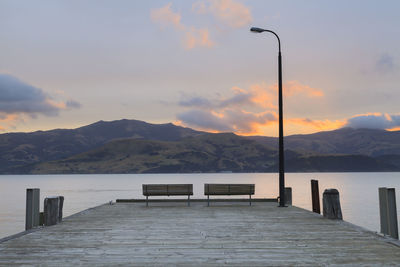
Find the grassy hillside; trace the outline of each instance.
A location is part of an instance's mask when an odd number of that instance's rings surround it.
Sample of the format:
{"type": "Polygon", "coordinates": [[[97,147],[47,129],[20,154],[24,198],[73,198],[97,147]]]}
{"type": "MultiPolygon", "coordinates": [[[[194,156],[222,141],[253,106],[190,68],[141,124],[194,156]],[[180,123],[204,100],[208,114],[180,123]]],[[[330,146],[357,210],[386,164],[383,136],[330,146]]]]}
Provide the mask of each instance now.
{"type": "MultiPolygon", "coordinates": [[[[345,154],[358,155],[365,155],[375,157],[383,155],[400,155],[400,131],[394,131],[392,132],[383,130],[371,129],[360,129],[345,128],[336,130],[304,135],[294,135],[285,137],[285,149],[288,149],[300,152],[304,154],[336,154],[341,155],[345,154]]],[[[277,138],[257,136],[255,137],[248,137],[249,139],[258,141],[260,143],[273,147],[277,149],[278,142],[277,138]]]]}
{"type": "MultiPolygon", "coordinates": [[[[38,164],[29,167],[25,172],[38,174],[43,173],[181,173],[230,171],[235,172],[278,172],[277,151],[249,139],[231,134],[206,134],[196,137],[186,138],[180,141],[159,141],[130,139],[113,141],[97,149],[74,156],[66,159],[38,164]]],[[[398,157],[382,158],[377,158],[361,155],[316,155],[308,156],[293,151],[285,150],[285,167],[287,172],[334,172],[369,171],[399,171],[398,157]]]]}
{"type": "Polygon", "coordinates": [[[177,141],[189,136],[196,136],[203,133],[187,128],[180,127],[172,124],[150,124],[142,121],[132,120],[119,120],[108,122],[100,121],[96,123],[75,129],[59,129],[48,131],[40,131],[29,133],[9,133],[0,135],[0,172],[6,172],[10,169],[15,169],[22,166],[52,160],[56,160],[61,159],[99,147],[113,140],[124,138],[129,138],[155,140],[177,141]]]}
{"type": "Polygon", "coordinates": [[[267,171],[269,167],[275,163],[276,152],[261,144],[229,133],[227,134],[210,134],[184,139],[180,141],[159,141],[130,139],[113,141],[100,148],[71,157],[63,160],[48,162],[36,165],[31,169],[31,173],[152,173],[209,172],[231,171],[236,172],[257,171],[267,171]]]}
{"type": "MultiPolygon", "coordinates": [[[[106,122],[102,121],[76,129],[61,129],[28,133],[12,133],[0,135],[0,173],[6,174],[37,173],[146,173],[213,172],[229,171],[236,172],[274,172],[278,171],[277,154],[278,138],[257,136],[249,137],[241,137],[230,133],[216,134],[200,132],[170,124],[151,124],[141,121],[129,120],[106,122]]],[[[295,172],[328,171],[400,171],[400,132],[390,132],[382,130],[344,128],[338,130],[305,135],[285,136],[285,170],[295,172]]]]}

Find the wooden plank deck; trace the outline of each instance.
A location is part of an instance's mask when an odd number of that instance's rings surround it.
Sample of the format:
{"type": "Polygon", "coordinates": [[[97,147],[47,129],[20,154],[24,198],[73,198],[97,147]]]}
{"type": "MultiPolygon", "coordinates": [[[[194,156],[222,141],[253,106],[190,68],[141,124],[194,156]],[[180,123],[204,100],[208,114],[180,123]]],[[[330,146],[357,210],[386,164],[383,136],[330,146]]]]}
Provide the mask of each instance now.
{"type": "Polygon", "coordinates": [[[155,202],[146,207],[144,203],[119,203],[112,205],[103,205],[70,217],[58,225],[45,228],[0,244],[0,266],[18,265],[63,266],[81,265],[90,266],[219,266],[223,265],[252,266],[295,266],[357,265],[400,266],[400,247],[390,243],[389,239],[383,238],[373,233],[345,222],[328,220],[318,215],[296,207],[278,208],[276,203],[264,202],[254,202],[252,207],[245,202],[218,202],[209,207],[203,202],[193,202],[189,208],[184,202],[155,202]]]}

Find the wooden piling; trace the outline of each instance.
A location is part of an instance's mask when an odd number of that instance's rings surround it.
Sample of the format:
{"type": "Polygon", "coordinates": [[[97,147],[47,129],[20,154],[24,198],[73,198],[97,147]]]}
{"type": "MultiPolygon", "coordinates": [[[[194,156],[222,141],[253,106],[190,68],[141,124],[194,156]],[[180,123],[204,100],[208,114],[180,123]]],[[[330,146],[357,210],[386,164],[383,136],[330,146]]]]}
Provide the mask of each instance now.
{"type": "Polygon", "coordinates": [[[292,206],[292,188],[290,187],[285,187],[285,205],[290,206],[292,206]]]}
{"type": "Polygon", "coordinates": [[[40,202],[40,189],[36,188],[32,189],[27,189],[26,194],[26,219],[25,230],[28,230],[33,228],[39,226],[39,222],[40,202]]]}
{"type": "Polygon", "coordinates": [[[397,211],[396,207],[395,188],[390,188],[383,187],[379,189],[379,198],[380,216],[381,232],[382,234],[391,236],[392,238],[399,239],[398,232],[397,211]]]}
{"type": "Polygon", "coordinates": [[[61,222],[62,221],[63,213],[63,208],[64,198],[63,196],[59,196],[59,211],[58,218],[58,222],[61,222]]]}
{"type": "Polygon", "coordinates": [[[311,180],[311,186],[312,204],[312,211],[316,213],[320,214],[320,204],[319,189],[318,180],[311,180]]]}
{"type": "Polygon", "coordinates": [[[330,219],[334,219],[341,220],[343,219],[341,210],[339,194],[338,190],[334,189],[326,189],[323,194],[323,216],[330,219]]]}
{"type": "Polygon", "coordinates": [[[62,218],[62,210],[64,197],[60,196],[54,196],[56,197],[51,197],[45,198],[44,203],[44,224],[45,226],[49,226],[54,225],[61,221],[60,215],[62,218]]]}

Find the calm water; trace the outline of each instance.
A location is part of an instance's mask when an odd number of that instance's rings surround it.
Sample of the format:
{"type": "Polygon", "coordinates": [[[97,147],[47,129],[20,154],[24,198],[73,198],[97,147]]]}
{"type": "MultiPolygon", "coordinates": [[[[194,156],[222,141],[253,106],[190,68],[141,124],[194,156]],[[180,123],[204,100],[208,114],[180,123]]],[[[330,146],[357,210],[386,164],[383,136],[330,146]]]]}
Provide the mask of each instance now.
{"type": "MultiPolygon", "coordinates": [[[[0,237],[7,236],[24,230],[26,188],[41,188],[41,211],[43,207],[43,199],[48,196],[63,195],[65,198],[64,215],[67,216],[85,209],[119,198],[144,198],[141,194],[141,184],[146,183],[194,183],[194,198],[204,198],[203,193],[204,183],[256,183],[255,197],[264,198],[275,198],[278,194],[278,174],[251,173],[247,174],[147,174],[111,175],[0,175],[0,237]]],[[[334,188],[339,189],[343,215],[345,220],[364,227],[374,231],[379,231],[378,187],[396,187],[398,212],[400,216],[400,197],[399,193],[400,187],[400,173],[287,173],[286,178],[286,186],[293,187],[293,204],[300,207],[311,210],[310,178],[319,180],[320,192],[321,196],[324,189],[334,188]]]]}

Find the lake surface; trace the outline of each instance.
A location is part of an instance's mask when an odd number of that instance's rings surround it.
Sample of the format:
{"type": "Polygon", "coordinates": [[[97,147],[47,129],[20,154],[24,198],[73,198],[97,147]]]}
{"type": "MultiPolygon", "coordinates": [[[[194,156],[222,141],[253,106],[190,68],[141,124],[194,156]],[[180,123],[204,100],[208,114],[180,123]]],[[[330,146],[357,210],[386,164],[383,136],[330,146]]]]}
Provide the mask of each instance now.
{"type": "MultiPolygon", "coordinates": [[[[43,208],[44,197],[60,195],[65,196],[64,209],[64,217],[89,208],[120,198],[142,198],[142,183],[192,183],[194,187],[194,198],[204,198],[204,183],[256,183],[255,198],[276,198],[278,194],[278,174],[268,173],[222,173],[220,174],[130,174],[124,175],[120,174],[94,175],[0,175],[0,238],[23,231],[25,226],[25,208],[26,188],[40,188],[41,200],[41,212],[43,208]]],[[[397,203],[398,215],[400,215],[400,172],[390,173],[286,173],[286,187],[292,187],[293,193],[293,204],[311,211],[311,192],[310,179],[319,179],[320,195],[322,199],[322,192],[328,188],[335,188],[339,190],[342,209],[344,220],[374,231],[379,231],[380,227],[379,222],[378,187],[395,187],[397,194],[397,203]]]]}

